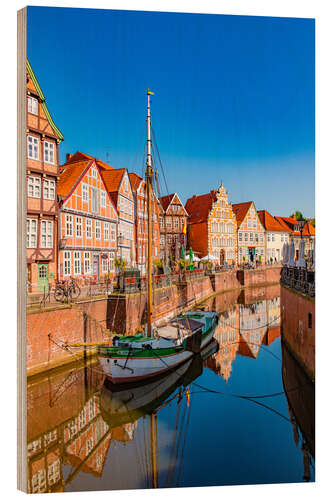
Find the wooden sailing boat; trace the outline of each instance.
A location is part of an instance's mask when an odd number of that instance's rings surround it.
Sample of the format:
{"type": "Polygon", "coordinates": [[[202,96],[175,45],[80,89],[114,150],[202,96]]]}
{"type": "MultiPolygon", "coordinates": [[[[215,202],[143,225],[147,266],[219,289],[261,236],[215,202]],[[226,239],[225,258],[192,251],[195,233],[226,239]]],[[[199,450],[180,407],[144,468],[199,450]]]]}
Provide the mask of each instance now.
{"type": "Polygon", "coordinates": [[[147,95],[147,142],[146,175],[147,203],[148,227],[147,286],[147,323],[145,335],[140,334],[129,336],[114,337],[112,344],[103,345],[98,348],[100,363],[106,375],[115,383],[132,382],[159,375],[173,369],[188,360],[206,346],[212,338],[218,321],[218,316],[216,312],[197,311],[189,311],[175,318],[166,325],[158,328],[153,328],[153,298],[152,275],[152,222],[153,177],[151,129],[150,97],[153,93],[148,90],[147,95]]]}

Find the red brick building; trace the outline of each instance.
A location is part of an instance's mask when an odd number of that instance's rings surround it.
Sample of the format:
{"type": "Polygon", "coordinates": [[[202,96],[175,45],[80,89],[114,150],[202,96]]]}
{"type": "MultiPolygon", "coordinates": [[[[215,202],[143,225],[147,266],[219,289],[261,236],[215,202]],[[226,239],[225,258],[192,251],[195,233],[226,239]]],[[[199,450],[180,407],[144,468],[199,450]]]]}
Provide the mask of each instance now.
{"type": "Polygon", "coordinates": [[[237,264],[237,224],[235,215],[232,209],[232,205],[228,201],[228,193],[221,183],[221,185],[218,190],[213,190],[209,193],[201,195],[195,195],[191,198],[187,200],[185,207],[189,215],[188,222],[188,246],[192,248],[201,258],[208,256],[209,260],[213,261],[220,266],[226,263],[233,264],[237,264]]]}
{"type": "Polygon", "coordinates": [[[102,175],[102,169],[94,159],[79,160],[83,157],[73,155],[62,167],[58,187],[59,211],[59,262],[58,273],[59,279],[65,279],[71,276],[76,278],[91,277],[98,279],[114,271],[114,261],[117,249],[118,213],[110,196],[102,175]]]}
{"type": "MultiPolygon", "coordinates": [[[[148,246],[148,226],[147,203],[146,185],[144,179],[135,173],[129,173],[129,177],[131,183],[134,200],[135,226],[134,232],[135,238],[135,255],[136,265],[140,270],[142,274],[146,274],[146,265],[148,246]]],[[[160,237],[159,220],[160,208],[159,203],[155,196],[152,205],[153,229],[153,259],[157,259],[160,255],[160,237]]]]}
{"type": "Polygon", "coordinates": [[[188,214],[177,193],[175,193],[162,197],[159,199],[160,205],[159,226],[160,228],[160,254],[162,259],[173,258],[171,259],[178,260],[181,256],[181,249],[182,245],[186,250],[186,239],[188,214]]]}
{"type": "Polygon", "coordinates": [[[59,144],[64,138],[60,131],[56,126],[47,107],[45,97],[29,62],[27,61],[26,85],[27,91],[27,173],[27,231],[26,244],[28,291],[33,292],[48,290],[48,284],[55,280],[57,268],[57,242],[58,238],[57,205],[57,187],[59,172],[59,144]]]}

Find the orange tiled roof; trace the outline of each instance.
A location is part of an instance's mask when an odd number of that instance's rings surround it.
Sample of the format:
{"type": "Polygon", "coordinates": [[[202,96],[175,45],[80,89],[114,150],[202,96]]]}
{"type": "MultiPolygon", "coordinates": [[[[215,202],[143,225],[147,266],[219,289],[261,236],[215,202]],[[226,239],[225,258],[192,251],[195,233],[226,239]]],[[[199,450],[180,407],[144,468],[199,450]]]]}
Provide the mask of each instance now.
{"type": "Polygon", "coordinates": [[[66,197],[74,187],[81,177],[91,160],[86,160],[84,161],[76,161],[75,163],[68,165],[67,163],[61,166],[60,171],[59,179],[57,187],[57,191],[60,196],[66,197]]]}
{"type": "Polygon", "coordinates": [[[105,184],[107,188],[110,193],[119,191],[118,190],[120,185],[120,183],[124,174],[125,170],[124,168],[120,169],[104,170],[101,174],[104,180],[105,184]]]}
{"type": "Polygon", "coordinates": [[[189,215],[189,224],[194,223],[203,222],[207,220],[208,216],[213,204],[217,198],[216,194],[217,190],[213,190],[208,193],[201,195],[195,195],[187,200],[185,207],[186,210],[189,215]]]}
{"type": "Polygon", "coordinates": [[[264,210],[260,210],[257,212],[260,220],[265,230],[272,231],[288,231],[288,229],[286,225],[282,225],[280,221],[279,221],[271,215],[268,211],[264,210]]]}
{"type": "Polygon", "coordinates": [[[303,236],[315,236],[315,228],[311,223],[307,222],[304,227],[303,232],[303,236]]]}
{"type": "Polygon", "coordinates": [[[173,193],[168,195],[160,197],[159,200],[161,204],[164,211],[166,211],[168,208],[175,194],[176,193],[173,193]]]}
{"type": "Polygon", "coordinates": [[[94,159],[99,166],[104,170],[109,170],[114,168],[112,167],[106,163],[98,159],[86,154],[79,151],[76,152],[76,153],[72,155],[67,159],[66,160],[66,164],[70,164],[79,161],[90,159],[90,160],[94,159]]]}
{"type": "Polygon", "coordinates": [[[137,174],[133,172],[134,173],[129,173],[130,183],[131,181],[132,190],[135,191],[139,188],[140,183],[142,182],[143,178],[137,174]]]}
{"type": "Polygon", "coordinates": [[[249,200],[249,202],[240,203],[232,205],[232,208],[235,214],[237,222],[237,226],[240,227],[250,207],[253,202],[249,200]]]}
{"type": "Polygon", "coordinates": [[[293,232],[292,230],[286,222],[285,222],[284,218],[285,217],[275,216],[275,220],[276,218],[277,220],[281,225],[281,226],[285,228],[285,230],[289,232],[293,232]]]}

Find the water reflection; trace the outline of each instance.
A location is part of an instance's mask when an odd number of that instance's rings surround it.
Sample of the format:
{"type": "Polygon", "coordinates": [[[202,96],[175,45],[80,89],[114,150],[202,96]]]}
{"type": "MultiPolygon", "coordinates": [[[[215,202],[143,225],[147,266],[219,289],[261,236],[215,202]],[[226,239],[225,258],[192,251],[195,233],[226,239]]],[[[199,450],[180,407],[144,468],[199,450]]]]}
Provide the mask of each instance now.
{"type": "Polygon", "coordinates": [[[97,363],[77,368],[66,373],[58,373],[30,384],[28,388],[28,492],[50,492],[158,487],[291,482],[314,479],[314,390],[284,347],[281,353],[280,334],[280,309],[279,286],[223,294],[207,301],[204,307],[221,313],[214,340],[202,353],[170,373],[152,381],[132,387],[116,386],[106,380],[97,363]]]}

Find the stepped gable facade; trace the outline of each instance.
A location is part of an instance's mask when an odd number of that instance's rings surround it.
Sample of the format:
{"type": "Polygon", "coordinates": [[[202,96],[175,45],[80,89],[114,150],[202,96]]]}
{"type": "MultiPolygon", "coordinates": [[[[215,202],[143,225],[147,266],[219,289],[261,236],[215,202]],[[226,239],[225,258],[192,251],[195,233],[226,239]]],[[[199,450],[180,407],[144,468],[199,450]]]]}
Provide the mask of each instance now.
{"type": "Polygon", "coordinates": [[[231,205],[228,200],[228,193],[222,184],[218,189],[202,195],[195,195],[191,198],[187,200],[185,207],[189,214],[188,223],[188,246],[192,248],[194,252],[198,254],[200,258],[206,257],[219,265],[226,263],[231,264],[237,264],[237,221],[231,205]]]}
{"type": "Polygon", "coordinates": [[[27,61],[26,69],[26,102],[27,122],[26,127],[27,149],[26,174],[27,190],[27,221],[26,248],[28,292],[38,292],[47,291],[49,287],[56,279],[57,273],[57,245],[58,223],[57,190],[59,171],[59,144],[65,139],[55,124],[48,109],[45,97],[29,61],[27,61]]]}

